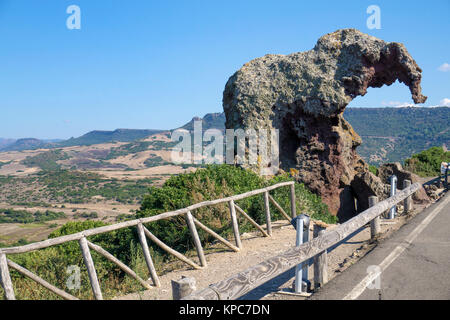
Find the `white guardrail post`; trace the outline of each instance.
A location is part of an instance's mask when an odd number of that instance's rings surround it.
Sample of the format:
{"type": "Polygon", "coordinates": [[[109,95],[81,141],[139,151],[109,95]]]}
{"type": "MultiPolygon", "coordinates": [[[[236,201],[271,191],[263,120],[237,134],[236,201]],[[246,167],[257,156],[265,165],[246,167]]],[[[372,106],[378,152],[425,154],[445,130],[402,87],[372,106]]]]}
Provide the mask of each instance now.
{"type": "Polygon", "coordinates": [[[441,162],[440,172],[440,176],[439,178],[441,182],[443,179],[443,184],[444,188],[448,188],[449,185],[448,176],[450,168],[450,161],[449,163],[445,162],[441,162]]]}
{"type": "MultiPolygon", "coordinates": [[[[422,187],[420,183],[414,183],[409,187],[400,191],[393,197],[383,200],[347,221],[299,246],[291,248],[284,252],[252,266],[229,277],[212,284],[207,287],[197,291],[186,297],[182,300],[232,300],[237,299],[242,296],[294,267],[298,266],[301,261],[309,265],[309,260],[341,242],[353,233],[387,211],[394,206],[413,194],[422,187]]],[[[291,221],[297,228],[295,219],[291,221]]],[[[303,239],[303,233],[297,239],[303,239]]],[[[303,229],[304,228],[298,228],[299,231],[303,229]]]]}
{"type": "MultiPolygon", "coordinates": [[[[296,230],[296,247],[300,247],[304,243],[308,242],[309,238],[309,233],[310,217],[305,214],[301,214],[294,218],[291,222],[296,230]]],[[[308,279],[308,273],[309,261],[304,261],[306,262],[301,263],[296,266],[295,273],[294,289],[295,293],[306,293],[310,287],[310,283],[308,279]]]]}
{"type": "MultiPolygon", "coordinates": [[[[390,178],[390,196],[392,197],[396,194],[397,186],[397,177],[394,175],[393,174],[390,178]]],[[[397,213],[396,210],[396,205],[395,205],[390,209],[389,218],[390,219],[394,219],[397,213]]]]}

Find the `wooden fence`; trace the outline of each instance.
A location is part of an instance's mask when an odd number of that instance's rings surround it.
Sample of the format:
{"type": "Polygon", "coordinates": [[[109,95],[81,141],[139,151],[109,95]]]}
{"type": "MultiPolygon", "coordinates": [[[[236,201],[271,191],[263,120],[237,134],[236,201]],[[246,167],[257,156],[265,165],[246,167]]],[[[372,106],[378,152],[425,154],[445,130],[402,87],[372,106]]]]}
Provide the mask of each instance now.
{"type": "Polygon", "coordinates": [[[301,245],[288,250],[281,254],[249,268],[229,278],[211,285],[207,288],[195,292],[184,298],[186,300],[232,300],[240,297],[266,282],[285,272],[291,268],[316,256],[320,256],[330,248],[336,245],[353,233],[368,223],[371,223],[386,211],[405,199],[405,204],[410,202],[411,197],[421,186],[418,182],[405,188],[393,196],[372,206],[368,209],[344,223],[329,231],[322,232],[312,240],[301,245]]]}
{"type": "Polygon", "coordinates": [[[185,208],[145,218],[137,219],[87,230],[73,234],[50,239],[22,246],[5,248],[0,249],[0,281],[5,293],[6,300],[15,300],[15,295],[9,271],[11,268],[28,277],[62,298],[69,300],[76,300],[77,298],[49,283],[37,275],[8,259],[7,255],[19,254],[49,247],[72,241],[78,241],[88,273],[90,282],[95,299],[99,300],[103,299],[94,263],[89,250],[92,250],[114,263],[130,276],[140,283],[145,289],[152,289],[150,285],[127,266],[101,247],[89,241],[87,237],[133,226],[137,227],[138,235],[152,282],[154,287],[160,287],[160,282],[154,266],[147,242],[147,238],[164,250],[195,269],[200,269],[206,267],[207,263],[197,231],[197,226],[234,251],[239,251],[242,247],[237,216],[237,211],[244,217],[266,237],[272,235],[270,210],[269,201],[289,220],[296,216],[295,191],[294,181],[275,184],[268,187],[225,198],[198,203],[185,208]],[[181,215],[184,215],[196,248],[199,264],[168,246],[149,231],[144,224],[181,215]],[[219,235],[195,218],[192,212],[196,209],[228,202],[230,213],[231,224],[235,241],[235,245],[219,235]],[[236,201],[263,193],[266,222],[266,230],[257,223],[234,202],[236,201]],[[284,186],[290,186],[291,217],[290,217],[268,192],[284,186]]]}

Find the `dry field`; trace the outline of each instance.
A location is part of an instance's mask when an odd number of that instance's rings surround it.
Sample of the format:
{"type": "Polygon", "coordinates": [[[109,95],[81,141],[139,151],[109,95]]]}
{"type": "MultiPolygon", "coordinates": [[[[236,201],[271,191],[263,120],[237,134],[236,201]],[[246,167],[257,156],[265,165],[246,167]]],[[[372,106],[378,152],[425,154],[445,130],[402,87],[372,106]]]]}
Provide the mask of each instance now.
{"type": "MultiPolygon", "coordinates": [[[[146,186],[159,186],[172,175],[193,171],[196,168],[184,168],[180,166],[171,164],[171,149],[173,144],[167,132],[152,135],[144,139],[132,142],[118,142],[98,144],[87,146],[75,146],[52,149],[43,149],[19,151],[0,152],[0,209],[6,209],[25,210],[31,212],[51,210],[65,213],[68,218],[40,223],[21,224],[17,223],[6,223],[0,224],[0,242],[10,244],[22,239],[29,241],[36,241],[46,239],[51,232],[68,221],[75,220],[79,221],[87,219],[79,215],[96,212],[97,217],[93,219],[111,223],[115,222],[118,216],[131,214],[139,208],[139,204],[146,186]],[[49,165],[74,173],[85,175],[94,174],[96,180],[83,182],[80,177],[76,182],[76,188],[81,191],[99,189],[99,194],[92,192],[81,201],[70,196],[60,196],[68,190],[66,185],[59,186],[62,182],[58,176],[47,178],[45,171],[49,165]],[[125,190],[132,193],[134,189],[127,190],[128,186],[141,185],[141,190],[134,200],[123,201],[102,195],[101,190],[112,183],[118,188],[118,192],[125,190]]],[[[68,185],[73,184],[75,189],[75,182],[69,180],[68,185]]]]}

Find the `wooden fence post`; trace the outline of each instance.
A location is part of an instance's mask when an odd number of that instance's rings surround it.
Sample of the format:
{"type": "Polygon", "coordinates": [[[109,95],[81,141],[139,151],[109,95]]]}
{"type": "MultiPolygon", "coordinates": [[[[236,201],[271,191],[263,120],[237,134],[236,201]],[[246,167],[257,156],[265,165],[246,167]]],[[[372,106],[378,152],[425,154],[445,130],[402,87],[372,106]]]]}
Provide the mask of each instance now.
{"type": "Polygon", "coordinates": [[[290,196],[291,208],[291,212],[292,218],[295,218],[297,216],[296,213],[296,206],[295,189],[295,184],[291,184],[293,185],[290,185],[290,196]]]}
{"type": "Polygon", "coordinates": [[[172,296],[173,300],[180,300],[185,297],[188,296],[195,291],[196,291],[196,282],[195,278],[188,277],[182,276],[183,277],[179,280],[171,280],[172,290],[172,296]]]}
{"type": "MultiPolygon", "coordinates": [[[[412,208],[412,196],[408,196],[404,201],[404,213],[408,213],[411,212],[412,208]]],[[[411,181],[409,180],[404,180],[403,183],[403,189],[407,188],[411,186],[411,181]]]]}
{"type": "Polygon", "coordinates": [[[161,287],[160,281],[157,275],[150,253],[147,242],[144,232],[142,223],[139,223],[137,226],[140,243],[143,250],[144,257],[154,285],[157,287],[161,287]]]}
{"type": "Polygon", "coordinates": [[[280,205],[276,202],[274,198],[269,194],[269,199],[271,203],[272,201],[272,203],[280,212],[290,223],[291,219],[289,216],[280,205]]]}
{"type": "MultiPolygon", "coordinates": [[[[328,266],[327,249],[322,252],[314,257],[314,290],[316,290],[324,285],[328,282],[328,266]]],[[[326,232],[325,228],[315,223],[313,231],[313,237],[315,238],[322,235],[326,232]]]]}
{"type": "Polygon", "coordinates": [[[87,240],[88,247],[104,257],[108,260],[114,263],[118,266],[126,273],[133,278],[139,282],[140,282],[143,287],[149,290],[152,289],[150,285],[144,280],[135,272],[130,268],[118,259],[108,252],[101,247],[95,244],[88,241],[87,240]]]}
{"type": "Polygon", "coordinates": [[[241,208],[240,208],[236,203],[234,204],[237,211],[238,212],[241,214],[254,226],[262,233],[264,237],[268,237],[269,236],[265,230],[258,224],[241,208]]]}
{"type": "Polygon", "coordinates": [[[186,221],[192,237],[194,241],[201,266],[206,268],[207,264],[203,249],[197,230],[195,224],[193,220],[192,214],[189,210],[185,215],[186,221]]]}
{"type": "Polygon", "coordinates": [[[1,284],[4,290],[6,299],[9,300],[15,300],[15,296],[13,287],[8,267],[6,255],[2,253],[0,253],[0,278],[1,284]]]}
{"type": "Polygon", "coordinates": [[[299,246],[295,247],[235,274],[225,279],[210,285],[206,288],[193,293],[183,299],[190,300],[229,300],[241,297],[255,288],[265,283],[269,280],[289,270],[300,263],[308,261],[309,259],[338,244],[356,231],[365,226],[388,209],[402,201],[408,196],[420,189],[421,183],[413,183],[410,188],[402,190],[392,197],[381,201],[376,205],[355,216],[347,221],[326,232],[321,236],[299,246]]]}
{"type": "Polygon", "coordinates": [[[229,207],[231,219],[232,227],[235,239],[236,245],[240,250],[242,247],[241,239],[240,236],[238,223],[236,213],[234,202],[234,200],[230,200],[229,203],[229,207]]]}
{"type": "Polygon", "coordinates": [[[12,261],[8,259],[7,260],[8,266],[17,271],[23,275],[28,277],[37,283],[48,289],[50,291],[63,298],[67,300],[79,300],[79,299],[56,287],[52,285],[43,279],[17,264],[12,261]]]}
{"type": "MultiPolygon", "coordinates": [[[[380,223],[380,216],[378,216],[375,218],[370,222],[371,238],[373,241],[377,237],[381,230],[380,223]]],[[[369,196],[369,200],[368,198],[369,203],[369,207],[371,207],[375,206],[378,202],[378,198],[375,196],[369,196]]]]}
{"type": "Polygon", "coordinates": [[[271,217],[270,213],[269,196],[268,191],[264,192],[264,203],[266,218],[266,227],[268,235],[271,236],[272,234],[271,217]]]}
{"type": "Polygon", "coordinates": [[[239,248],[235,246],[231,243],[219,235],[211,229],[206,226],[199,221],[194,217],[193,216],[194,223],[200,228],[204,231],[206,232],[222,243],[227,246],[231,249],[236,252],[239,252],[240,250],[239,248]]]}
{"type": "Polygon", "coordinates": [[[168,253],[173,255],[180,260],[191,266],[195,269],[202,269],[202,267],[196,264],[196,263],[179,252],[173,249],[169,246],[159,239],[146,228],[143,225],[143,229],[146,236],[157,245],[168,253]]]}
{"type": "Polygon", "coordinates": [[[103,300],[102,294],[98,280],[97,275],[90,251],[87,243],[87,239],[83,236],[79,241],[80,246],[82,253],[83,258],[87,269],[90,280],[90,283],[96,300],[103,300]]]}

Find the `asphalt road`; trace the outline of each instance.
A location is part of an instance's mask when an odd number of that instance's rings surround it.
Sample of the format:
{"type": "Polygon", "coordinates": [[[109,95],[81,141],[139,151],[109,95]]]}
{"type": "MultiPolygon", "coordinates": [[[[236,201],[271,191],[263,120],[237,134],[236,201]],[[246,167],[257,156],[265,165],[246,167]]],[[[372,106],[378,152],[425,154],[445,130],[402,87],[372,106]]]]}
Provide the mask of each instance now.
{"type": "Polygon", "coordinates": [[[447,193],[444,197],[412,219],[389,238],[385,240],[363,258],[327,284],[310,298],[314,300],[338,300],[345,299],[352,300],[356,299],[369,300],[402,300],[419,299],[423,300],[436,299],[450,299],[450,193],[447,193]]]}

